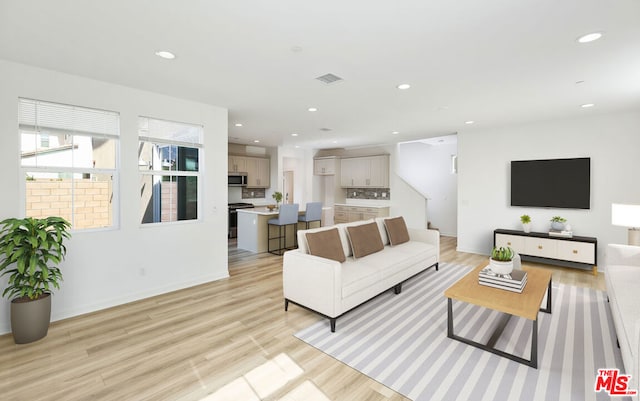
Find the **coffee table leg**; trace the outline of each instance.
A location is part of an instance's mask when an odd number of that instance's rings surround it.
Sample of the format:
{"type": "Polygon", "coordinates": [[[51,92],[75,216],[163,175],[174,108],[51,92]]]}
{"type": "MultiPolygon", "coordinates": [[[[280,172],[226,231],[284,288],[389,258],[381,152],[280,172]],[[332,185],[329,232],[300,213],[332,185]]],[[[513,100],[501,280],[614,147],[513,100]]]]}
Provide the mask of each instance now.
{"type": "Polygon", "coordinates": [[[532,367],[537,369],[538,351],[537,352],[538,338],[538,332],[537,317],[536,319],[532,321],[532,335],[531,352],[530,361],[529,365],[532,367]]]}
{"type": "Polygon", "coordinates": [[[451,298],[447,298],[448,302],[448,308],[447,317],[448,329],[447,327],[448,333],[447,331],[448,335],[449,338],[453,338],[453,317],[452,304],[452,300],[451,298]]]}
{"type": "Polygon", "coordinates": [[[552,280],[550,280],[548,285],[547,294],[547,299],[546,308],[544,309],[540,308],[540,311],[551,314],[552,312],[552,280]]]}

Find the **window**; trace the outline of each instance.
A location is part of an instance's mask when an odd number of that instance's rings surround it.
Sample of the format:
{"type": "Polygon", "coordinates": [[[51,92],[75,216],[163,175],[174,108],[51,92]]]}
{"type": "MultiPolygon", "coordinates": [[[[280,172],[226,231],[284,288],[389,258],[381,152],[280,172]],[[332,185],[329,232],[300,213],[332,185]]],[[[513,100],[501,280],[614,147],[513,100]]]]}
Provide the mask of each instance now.
{"type": "Polygon", "coordinates": [[[21,169],[26,179],[25,192],[25,216],[32,217],[59,216],[67,219],[75,230],[114,227],[114,203],[117,178],[117,152],[119,145],[119,114],[114,112],[27,99],[19,99],[19,132],[21,139],[21,169]]]}
{"type": "Polygon", "coordinates": [[[187,220],[196,220],[198,216],[200,171],[198,163],[201,159],[203,131],[203,126],[192,125],[144,117],[139,117],[139,167],[141,174],[140,188],[141,200],[141,224],[169,222],[187,220]]]}

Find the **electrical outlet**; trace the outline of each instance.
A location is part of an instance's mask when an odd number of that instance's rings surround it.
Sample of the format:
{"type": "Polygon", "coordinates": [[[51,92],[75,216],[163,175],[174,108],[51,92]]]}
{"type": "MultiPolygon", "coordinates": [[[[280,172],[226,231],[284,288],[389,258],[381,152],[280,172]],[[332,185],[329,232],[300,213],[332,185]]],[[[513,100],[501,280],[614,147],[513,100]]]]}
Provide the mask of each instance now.
{"type": "Polygon", "coordinates": [[[378,196],[377,192],[374,192],[374,198],[377,198],[378,196]]]}
{"type": "Polygon", "coordinates": [[[251,196],[253,197],[254,196],[254,192],[251,192],[251,196]]]}
{"type": "Polygon", "coordinates": [[[387,194],[386,192],[382,192],[382,197],[385,198],[386,198],[387,194]]]}
{"type": "Polygon", "coordinates": [[[357,196],[357,192],[354,191],[353,194],[354,197],[357,196]]]}

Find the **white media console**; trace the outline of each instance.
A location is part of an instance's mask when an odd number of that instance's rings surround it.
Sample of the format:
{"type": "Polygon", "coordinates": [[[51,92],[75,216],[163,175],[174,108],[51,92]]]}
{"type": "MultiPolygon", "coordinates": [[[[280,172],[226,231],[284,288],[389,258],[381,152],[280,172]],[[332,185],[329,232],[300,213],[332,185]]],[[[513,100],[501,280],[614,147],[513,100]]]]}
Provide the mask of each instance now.
{"type": "Polygon", "coordinates": [[[528,233],[516,230],[496,229],[494,233],[494,247],[509,247],[521,255],[522,260],[586,269],[592,269],[593,274],[597,276],[597,239],[593,237],[574,236],[570,237],[561,237],[551,236],[547,233],[532,232],[528,233]]]}

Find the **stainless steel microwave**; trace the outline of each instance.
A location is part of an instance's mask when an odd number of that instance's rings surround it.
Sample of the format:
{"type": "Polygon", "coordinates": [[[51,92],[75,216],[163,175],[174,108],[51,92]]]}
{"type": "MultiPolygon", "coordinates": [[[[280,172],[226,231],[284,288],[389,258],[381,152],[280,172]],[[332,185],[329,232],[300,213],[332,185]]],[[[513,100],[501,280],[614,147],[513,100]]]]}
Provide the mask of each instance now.
{"type": "Polygon", "coordinates": [[[247,176],[246,174],[238,173],[229,173],[228,178],[228,186],[246,186],[247,184],[247,176]]]}

